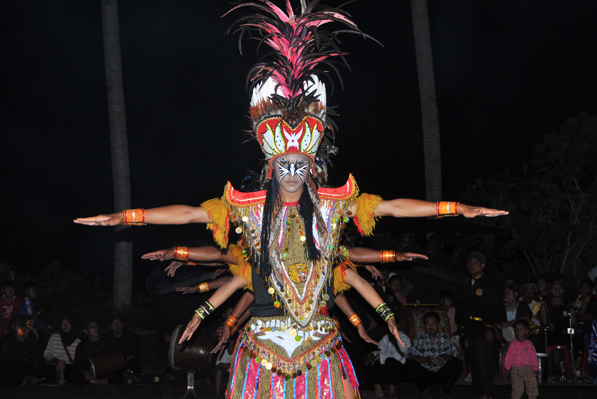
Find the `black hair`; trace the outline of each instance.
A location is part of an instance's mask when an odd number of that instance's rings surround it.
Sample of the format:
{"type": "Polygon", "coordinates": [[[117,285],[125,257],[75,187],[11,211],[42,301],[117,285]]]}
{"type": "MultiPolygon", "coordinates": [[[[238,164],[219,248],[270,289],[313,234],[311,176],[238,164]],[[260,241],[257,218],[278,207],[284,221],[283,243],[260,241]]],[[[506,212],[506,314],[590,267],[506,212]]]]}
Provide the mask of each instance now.
{"type": "Polygon", "coordinates": [[[438,313],[433,311],[431,311],[426,313],[425,313],[422,319],[424,324],[425,322],[425,320],[430,317],[434,317],[438,323],[439,325],[440,321],[440,317],[438,313]]]}
{"type": "Polygon", "coordinates": [[[61,323],[66,320],[67,321],[71,324],[71,331],[68,333],[64,333],[61,328],[61,325],[60,327],[60,334],[61,340],[66,346],[70,346],[77,338],[77,337],[74,330],[74,324],[72,318],[69,316],[65,316],[61,318],[61,323]]]}
{"type": "Polygon", "coordinates": [[[579,288],[584,284],[586,284],[590,286],[592,288],[594,283],[588,278],[584,278],[578,283],[579,288]]]}
{"type": "Polygon", "coordinates": [[[2,285],[2,289],[4,289],[9,287],[16,288],[15,282],[12,280],[5,280],[2,285]]]}
{"type": "Polygon", "coordinates": [[[529,324],[527,320],[523,319],[519,319],[514,323],[514,327],[517,327],[515,326],[519,325],[523,326],[526,330],[530,330],[529,324]]]}
{"type": "Polygon", "coordinates": [[[439,295],[439,299],[442,300],[448,298],[452,298],[453,300],[454,296],[453,294],[450,290],[446,289],[444,289],[440,291],[439,295]]]}

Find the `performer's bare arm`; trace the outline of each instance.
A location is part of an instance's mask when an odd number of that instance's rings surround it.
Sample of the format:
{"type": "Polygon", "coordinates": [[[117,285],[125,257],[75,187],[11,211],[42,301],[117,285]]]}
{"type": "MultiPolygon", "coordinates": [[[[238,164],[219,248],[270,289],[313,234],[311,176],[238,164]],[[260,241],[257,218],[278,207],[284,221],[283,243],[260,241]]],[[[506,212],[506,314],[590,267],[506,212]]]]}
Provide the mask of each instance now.
{"type": "MultiPolygon", "coordinates": [[[[335,295],[334,302],[346,316],[350,317],[354,312],[347,299],[343,294],[335,295]]],[[[379,346],[379,342],[375,341],[369,337],[362,323],[361,323],[356,327],[359,334],[364,341],[368,343],[372,343],[379,346]]]]}
{"type": "MultiPolygon", "coordinates": [[[[348,249],[349,257],[352,262],[359,263],[376,263],[380,262],[381,258],[381,251],[367,248],[358,247],[348,249]]],[[[395,261],[411,261],[414,259],[429,259],[425,255],[407,252],[402,253],[396,252],[395,255],[395,261]]]]}
{"type": "MultiPolygon", "coordinates": [[[[245,321],[249,318],[251,313],[249,312],[248,308],[254,300],[254,295],[251,291],[246,291],[241,298],[234,309],[232,315],[238,319],[236,325],[237,326],[242,326],[245,321]]],[[[231,335],[231,331],[228,325],[224,324],[222,334],[218,343],[210,353],[215,353],[219,350],[223,348],[228,341],[231,335]]]]}
{"type": "MultiPolygon", "coordinates": [[[[193,207],[185,205],[171,205],[169,206],[147,209],[146,208],[144,222],[150,224],[167,224],[176,225],[194,223],[212,223],[205,209],[201,207],[193,207]]],[[[121,224],[123,220],[123,212],[108,214],[85,218],[78,218],[74,220],[75,223],[93,226],[113,226],[121,224]]]]}
{"type": "MultiPolygon", "coordinates": [[[[217,289],[232,279],[233,278],[228,276],[226,277],[221,277],[209,282],[209,287],[208,291],[217,289]]],[[[176,290],[178,292],[182,292],[182,294],[190,294],[199,292],[199,285],[191,285],[193,286],[177,287],[176,290]]]]}
{"type": "MultiPolygon", "coordinates": [[[[224,253],[216,247],[210,246],[206,246],[202,247],[193,247],[189,248],[189,260],[198,262],[203,266],[220,266],[224,263],[235,263],[234,257],[232,255],[232,251],[228,249],[224,253]]],[[[174,248],[170,248],[156,251],[142,255],[142,259],[151,260],[159,260],[161,261],[173,259],[175,254],[174,248]]],[[[185,264],[178,261],[174,261],[167,266],[165,270],[169,277],[173,277],[177,269],[185,264]]],[[[188,264],[194,266],[195,264],[188,264]]]]}
{"type": "MultiPolygon", "coordinates": [[[[223,285],[210,297],[209,301],[215,310],[223,303],[237,290],[246,286],[247,282],[242,278],[238,276],[234,276],[233,278],[223,285]]],[[[201,319],[196,312],[188,324],[179,341],[181,343],[191,338],[191,337],[198,327],[202,319],[201,319]]]]}
{"type": "MultiPolygon", "coordinates": [[[[377,308],[383,301],[373,287],[366,281],[356,273],[349,269],[346,270],[345,282],[355,288],[359,293],[373,308],[377,308]]],[[[397,324],[393,316],[388,319],[387,323],[391,333],[395,336],[398,342],[404,346],[399,336],[397,324]]]]}
{"type": "MultiPolygon", "coordinates": [[[[374,212],[374,216],[379,217],[387,216],[400,217],[428,217],[437,215],[437,203],[412,199],[396,199],[392,200],[382,200],[377,208],[374,212]]],[[[458,205],[458,213],[468,218],[480,216],[493,217],[507,215],[507,211],[493,209],[468,205],[460,203],[458,205]]]]}

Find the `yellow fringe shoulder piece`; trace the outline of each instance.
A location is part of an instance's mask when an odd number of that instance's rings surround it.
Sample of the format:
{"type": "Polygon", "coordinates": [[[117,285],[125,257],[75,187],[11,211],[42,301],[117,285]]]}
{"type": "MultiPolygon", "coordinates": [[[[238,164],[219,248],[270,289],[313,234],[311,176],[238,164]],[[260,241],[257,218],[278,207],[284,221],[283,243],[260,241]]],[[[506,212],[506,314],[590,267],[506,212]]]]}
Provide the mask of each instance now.
{"type": "Polygon", "coordinates": [[[242,247],[232,244],[229,247],[235,260],[235,264],[229,263],[229,268],[231,273],[235,276],[239,276],[244,279],[247,283],[246,289],[250,290],[252,292],[254,291],[252,283],[252,279],[251,264],[245,260],[242,247]]]}
{"type": "Polygon", "coordinates": [[[354,218],[354,222],[358,229],[361,235],[366,236],[372,235],[374,230],[377,218],[374,216],[374,212],[379,206],[382,199],[380,196],[364,193],[358,197],[357,201],[356,212],[354,218]]]}
{"type": "Polygon", "coordinates": [[[345,280],[346,274],[346,270],[350,269],[356,272],[356,266],[352,262],[348,261],[344,261],[334,268],[334,295],[340,294],[346,291],[352,287],[350,285],[346,284],[345,280]]]}
{"type": "Polygon", "coordinates": [[[207,229],[212,231],[213,237],[214,239],[221,248],[226,248],[228,245],[228,238],[230,229],[229,216],[229,211],[225,204],[220,199],[216,198],[204,202],[200,205],[207,211],[209,217],[213,223],[207,223],[207,229]]]}

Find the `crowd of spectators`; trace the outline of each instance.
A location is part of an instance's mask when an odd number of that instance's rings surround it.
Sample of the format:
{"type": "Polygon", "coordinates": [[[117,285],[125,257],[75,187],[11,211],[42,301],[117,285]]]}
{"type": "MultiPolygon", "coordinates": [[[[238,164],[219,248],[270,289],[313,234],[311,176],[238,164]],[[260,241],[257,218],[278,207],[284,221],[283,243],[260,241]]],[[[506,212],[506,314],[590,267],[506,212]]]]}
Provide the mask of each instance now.
{"type": "Polygon", "coordinates": [[[35,311],[33,302],[37,294],[37,286],[33,283],[24,284],[24,300],[17,296],[14,281],[3,282],[0,304],[2,310],[0,346],[0,383],[5,386],[26,385],[34,385],[42,381],[61,384],[101,384],[138,381],[137,375],[140,370],[141,348],[136,334],[124,328],[125,322],[123,315],[113,314],[107,322],[108,330],[104,333],[100,333],[100,327],[97,321],[92,317],[87,318],[81,325],[83,335],[77,336],[72,319],[67,316],[62,318],[58,331],[51,334],[41,334],[40,330],[45,329],[50,332],[51,326],[40,320],[43,311],[35,311]]]}

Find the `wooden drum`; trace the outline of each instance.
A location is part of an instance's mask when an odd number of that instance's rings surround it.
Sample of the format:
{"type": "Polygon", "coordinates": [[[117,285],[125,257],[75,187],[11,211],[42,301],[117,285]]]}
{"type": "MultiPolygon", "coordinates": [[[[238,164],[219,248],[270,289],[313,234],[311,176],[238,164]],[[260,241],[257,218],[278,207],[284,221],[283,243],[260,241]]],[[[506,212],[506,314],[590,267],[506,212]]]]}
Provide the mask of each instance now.
{"type": "Polygon", "coordinates": [[[174,370],[182,370],[188,373],[194,373],[200,370],[206,370],[210,369],[210,351],[215,346],[214,338],[206,334],[201,334],[195,333],[191,339],[180,344],[178,342],[186,327],[185,325],[178,325],[174,331],[171,339],[168,356],[170,367],[174,370]]]}
{"type": "Polygon", "coordinates": [[[88,358],[90,365],[90,373],[94,379],[106,377],[119,371],[124,370],[126,366],[126,362],[123,353],[119,351],[115,352],[111,352],[96,356],[92,358],[88,358]]]}

